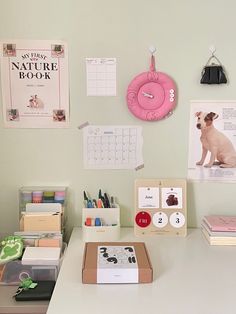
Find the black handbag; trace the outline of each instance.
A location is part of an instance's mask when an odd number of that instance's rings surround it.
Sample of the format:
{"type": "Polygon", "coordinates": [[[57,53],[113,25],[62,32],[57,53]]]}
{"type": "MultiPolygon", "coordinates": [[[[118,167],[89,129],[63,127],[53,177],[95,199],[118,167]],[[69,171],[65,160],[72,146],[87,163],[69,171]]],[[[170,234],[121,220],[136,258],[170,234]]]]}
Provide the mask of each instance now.
{"type": "Polygon", "coordinates": [[[223,84],[227,83],[227,80],[224,69],[219,60],[213,53],[212,55],[208,60],[206,66],[203,68],[202,75],[200,82],[202,84],[223,84]],[[216,60],[218,64],[214,63],[214,60],[216,60]]]}

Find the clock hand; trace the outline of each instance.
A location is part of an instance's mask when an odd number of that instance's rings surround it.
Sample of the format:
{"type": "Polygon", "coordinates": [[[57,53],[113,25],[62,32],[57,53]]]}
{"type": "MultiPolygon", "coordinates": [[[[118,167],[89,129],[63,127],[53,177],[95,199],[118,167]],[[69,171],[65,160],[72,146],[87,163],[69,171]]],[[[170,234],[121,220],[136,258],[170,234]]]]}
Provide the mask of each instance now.
{"type": "Polygon", "coordinates": [[[151,94],[149,93],[142,92],[143,96],[146,97],[150,98],[154,98],[155,97],[151,94]]]}

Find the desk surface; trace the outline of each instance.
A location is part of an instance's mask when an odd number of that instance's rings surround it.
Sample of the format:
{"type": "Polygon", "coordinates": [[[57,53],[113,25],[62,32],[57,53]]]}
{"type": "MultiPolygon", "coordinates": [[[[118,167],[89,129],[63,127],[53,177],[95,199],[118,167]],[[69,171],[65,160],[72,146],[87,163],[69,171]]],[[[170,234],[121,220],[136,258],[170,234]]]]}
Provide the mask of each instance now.
{"type": "Polygon", "coordinates": [[[146,313],[175,314],[236,314],[236,308],[235,298],[236,290],[236,247],[230,246],[209,246],[199,229],[190,229],[186,238],[162,237],[137,238],[133,234],[133,228],[122,229],[120,241],[141,241],[146,243],[154,270],[154,281],[150,284],[87,285],[81,283],[81,274],[84,243],[82,241],[80,228],[75,228],[73,231],[51,301],[48,308],[47,314],[63,314],[67,313],[74,314],[80,313],[95,314],[105,314],[109,312],[113,314],[131,313],[140,314],[146,313]]]}
{"type": "Polygon", "coordinates": [[[13,298],[12,297],[16,291],[17,290],[17,286],[0,286],[0,313],[6,313],[29,314],[41,314],[46,313],[49,301],[36,301],[18,302],[13,298]]]}

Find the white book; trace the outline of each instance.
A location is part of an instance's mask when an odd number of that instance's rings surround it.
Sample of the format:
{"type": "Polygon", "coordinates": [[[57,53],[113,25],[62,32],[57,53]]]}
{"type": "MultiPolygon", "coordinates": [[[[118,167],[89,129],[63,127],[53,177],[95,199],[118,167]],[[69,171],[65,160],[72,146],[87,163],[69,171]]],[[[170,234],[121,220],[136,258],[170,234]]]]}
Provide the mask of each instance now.
{"type": "Polygon", "coordinates": [[[60,258],[61,248],[57,247],[26,247],[24,253],[22,257],[22,265],[51,265],[58,266],[59,264],[60,258]]]}

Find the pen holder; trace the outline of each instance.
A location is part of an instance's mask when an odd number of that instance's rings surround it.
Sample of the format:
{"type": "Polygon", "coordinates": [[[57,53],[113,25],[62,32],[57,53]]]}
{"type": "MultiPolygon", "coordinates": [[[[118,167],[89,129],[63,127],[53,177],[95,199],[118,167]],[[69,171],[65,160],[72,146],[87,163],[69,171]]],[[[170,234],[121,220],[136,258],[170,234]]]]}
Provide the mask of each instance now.
{"type": "Polygon", "coordinates": [[[120,210],[119,206],[112,208],[82,208],[82,228],[83,240],[87,242],[112,241],[115,241],[119,239],[120,235],[120,210]],[[97,224],[97,222],[101,222],[101,225],[95,226],[95,220],[97,224]]]}

